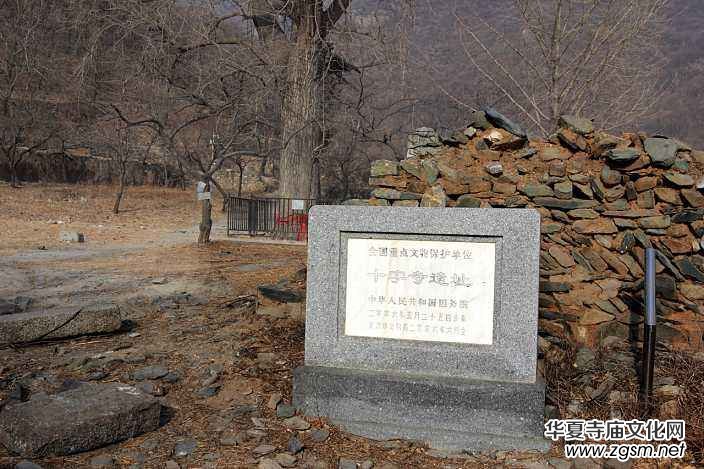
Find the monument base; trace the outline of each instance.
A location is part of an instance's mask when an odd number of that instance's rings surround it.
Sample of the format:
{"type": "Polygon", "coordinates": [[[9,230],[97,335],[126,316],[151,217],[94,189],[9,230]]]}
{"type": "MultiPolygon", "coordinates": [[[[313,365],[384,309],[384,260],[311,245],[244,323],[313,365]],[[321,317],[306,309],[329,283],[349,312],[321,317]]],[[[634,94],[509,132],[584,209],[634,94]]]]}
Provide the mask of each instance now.
{"type": "Polygon", "coordinates": [[[432,377],[325,367],[301,366],[294,371],[293,390],[293,404],[306,415],[328,417],[332,423],[351,433],[378,440],[401,439],[423,441],[433,448],[456,453],[498,450],[530,450],[549,451],[551,443],[543,437],[545,386],[542,381],[534,383],[515,383],[432,377]]]}

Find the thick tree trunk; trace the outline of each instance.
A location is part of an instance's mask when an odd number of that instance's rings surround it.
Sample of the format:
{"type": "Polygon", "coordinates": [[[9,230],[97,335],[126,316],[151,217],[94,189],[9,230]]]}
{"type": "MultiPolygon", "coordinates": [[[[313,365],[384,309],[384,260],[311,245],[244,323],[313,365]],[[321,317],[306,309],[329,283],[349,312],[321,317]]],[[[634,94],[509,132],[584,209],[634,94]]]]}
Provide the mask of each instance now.
{"type": "Polygon", "coordinates": [[[297,40],[290,57],[287,69],[287,87],[282,106],[282,132],[283,146],[280,162],[280,193],[282,197],[301,198],[309,198],[311,189],[313,151],[321,115],[321,102],[318,79],[318,52],[319,46],[313,12],[301,19],[297,36],[297,40]]]}
{"type": "MultiPolygon", "coordinates": [[[[202,216],[200,225],[199,232],[198,245],[204,245],[210,242],[210,237],[212,225],[212,207],[211,200],[202,200],[202,216]]],[[[206,179],[205,184],[205,192],[210,192],[210,183],[206,179]]]]}

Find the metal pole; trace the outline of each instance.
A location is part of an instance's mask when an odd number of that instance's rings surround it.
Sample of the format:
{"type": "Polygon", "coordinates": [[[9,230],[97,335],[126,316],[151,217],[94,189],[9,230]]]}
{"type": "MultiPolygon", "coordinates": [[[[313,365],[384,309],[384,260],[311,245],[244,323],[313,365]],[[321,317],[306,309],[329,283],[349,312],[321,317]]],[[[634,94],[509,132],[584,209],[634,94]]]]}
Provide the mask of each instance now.
{"type": "Polygon", "coordinates": [[[649,407],[649,402],[652,395],[656,337],[656,288],[655,265],[656,251],[652,248],[647,248],[645,254],[645,311],[644,334],[641,381],[640,392],[646,407],[649,407]]]}

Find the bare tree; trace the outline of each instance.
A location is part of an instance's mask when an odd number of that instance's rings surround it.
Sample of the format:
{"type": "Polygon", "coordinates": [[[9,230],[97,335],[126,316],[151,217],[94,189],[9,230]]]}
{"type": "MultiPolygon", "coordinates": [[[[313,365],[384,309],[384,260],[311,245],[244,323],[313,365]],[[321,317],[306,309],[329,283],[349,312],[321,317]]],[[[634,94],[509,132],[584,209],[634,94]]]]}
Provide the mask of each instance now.
{"type": "Polygon", "coordinates": [[[49,98],[52,85],[51,80],[57,76],[46,35],[48,26],[46,16],[51,5],[47,2],[40,0],[0,0],[0,154],[8,166],[13,187],[17,187],[19,183],[18,170],[27,156],[44,147],[57,132],[57,125],[53,115],[54,107],[49,98]]]}
{"type": "Polygon", "coordinates": [[[119,214],[120,208],[126,189],[130,167],[139,166],[143,167],[145,162],[149,155],[153,142],[150,135],[144,132],[140,134],[139,127],[126,126],[123,122],[114,118],[94,123],[86,133],[91,134],[91,145],[94,154],[107,156],[110,160],[110,173],[117,181],[117,189],[112,210],[114,214],[119,214]]]}
{"type": "Polygon", "coordinates": [[[606,128],[620,126],[648,118],[655,112],[662,89],[659,48],[668,0],[513,0],[516,21],[503,17],[504,24],[495,24],[480,16],[466,17],[457,10],[455,14],[466,57],[486,81],[498,90],[512,106],[537,130],[546,135],[553,131],[561,114],[587,115],[596,119],[606,128]]]}

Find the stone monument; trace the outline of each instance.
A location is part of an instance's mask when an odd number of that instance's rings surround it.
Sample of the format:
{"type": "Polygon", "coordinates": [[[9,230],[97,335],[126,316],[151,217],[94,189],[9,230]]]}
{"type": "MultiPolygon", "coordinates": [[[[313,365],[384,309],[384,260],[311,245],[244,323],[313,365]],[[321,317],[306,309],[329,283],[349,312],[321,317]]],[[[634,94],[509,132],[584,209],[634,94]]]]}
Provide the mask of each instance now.
{"type": "Polygon", "coordinates": [[[351,433],[375,439],[407,439],[424,441],[432,447],[448,451],[474,451],[508,449],[549,449],[549,442],[543,438],[544,384],[536,375],[540,224],[539,214],[533,209],[500,209],[315,206],[310,213],[305,364],[294,371],[293,404],[306,415],[324,416],[351,433]]]}

